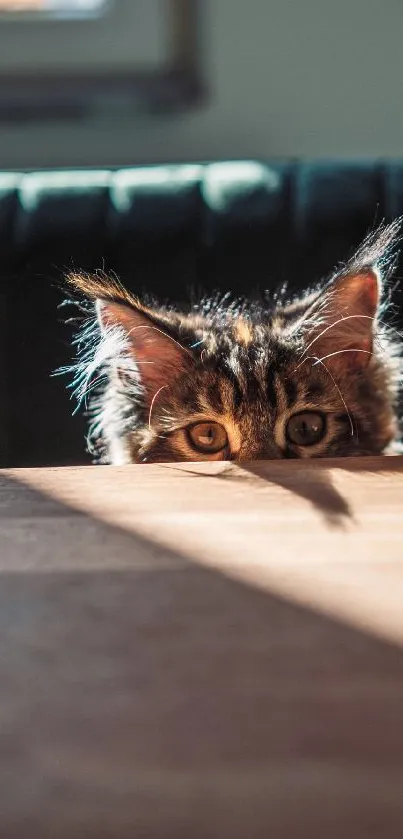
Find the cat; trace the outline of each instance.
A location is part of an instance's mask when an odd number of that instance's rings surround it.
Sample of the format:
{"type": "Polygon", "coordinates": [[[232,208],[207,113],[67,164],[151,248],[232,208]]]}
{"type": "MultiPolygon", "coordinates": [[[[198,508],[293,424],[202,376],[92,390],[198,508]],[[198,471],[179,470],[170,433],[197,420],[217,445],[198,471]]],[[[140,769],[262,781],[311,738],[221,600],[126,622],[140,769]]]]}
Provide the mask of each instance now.
{"type": "Polygon", "coordinates": [[[75,342],[78,357],[70,369],[74,380],[72,386],[79,403],[87,405],[89,416],[88,446],[96,461],[115,465],[177,461],[237,460],[354,456],[373,455],[392,451],[400,439],[397,412],[401,378],[400,349],[395,330],[383,323],[385,289],[394,267],[394,255],[399,238],[400,220],[372,232],[349,262],[337,270],[327,282],[289,303],[278,301],[271,306],[244,301],[229,301],[227,297],[205,300],[183,313],[168,307],[145,304],[123,288],[117,280],[97,275],[74,273],[67,280],[86,311],[85,322],[75,342]]]}

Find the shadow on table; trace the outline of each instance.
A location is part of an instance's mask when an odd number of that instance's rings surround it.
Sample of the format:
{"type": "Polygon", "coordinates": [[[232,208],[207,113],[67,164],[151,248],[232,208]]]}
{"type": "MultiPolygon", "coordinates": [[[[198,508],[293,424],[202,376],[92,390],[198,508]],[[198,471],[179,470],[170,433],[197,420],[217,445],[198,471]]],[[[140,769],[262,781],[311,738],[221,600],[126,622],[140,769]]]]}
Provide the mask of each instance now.
{"type": "Polygon", "coordinates": [[[216,473],[204,473],[180,464],[170,464],[169,468],[199,477],[208,477],[214,480],[232,480],[238,482],[242,479],[275,484],[308,501],[323,517],[330,527],[343,528],[349,520],[353,520],[353,514],[349,504],[339,489],[333,484],[332,471],[335,467],[342,472],[357,472],[386,473],[403,472],[403,457],[381,457],[375,458],[366,458],[292,461],[292,469],[288,469],[289,461],[256,461],[252,463],[237,463],[235,471],[233,462],[223,462],[222,469],[216,473]]]}
{"type": "Polygon", "coordinates": [[[287,462],[270,466],[270,471],[267,470],[267,462],[263,465],[258,461],[251,463],[236,463],[237,468],[235,472],[232,462],[224,463],[222,470],[216,473],[204,473],[197,470],[192,471],[187,467],[176,464],[168,467],[178,471],[182,471],[200,478],[201,476],[210,478],[214,480],[235,481],[249,480],[256,486],[256,481],[275,484],[310,502],[315,509],[321,514],[330,527],[343,528],[348,520],[352,520],[352,512],[347,501],[333,483],[330,469],[322,466],[314,470],[308,468],[307,473],[301,478],[300,470],[287,470],[287,462]]]}
{"type": "Polygon", "coordinates": [[[334,486],[330,470],[323,466],[314,470],[307,469],[301,481],[300,470],[294,471],[278,468],[269,477],[258,462],[247,464],[242,464],[241,467],[244,472],[266,482],[272,482],[310,502],[322,515],[329,526],[343,528],[346,522],[354,517],[347,501],[339,490],[334,486]]]}
{"type": "Polygon", "coordinates": [[[350,835],[362,839],[374,834],[399,839],[403,834],[402,761],[403,651],[397,646],[225,576],[143,538],[107,525],[3,476],[0,480],[0,713],[0,775],[2,835],[10,839],[109,839],[122,837],[156,839],[251,839],[350,835]]]}

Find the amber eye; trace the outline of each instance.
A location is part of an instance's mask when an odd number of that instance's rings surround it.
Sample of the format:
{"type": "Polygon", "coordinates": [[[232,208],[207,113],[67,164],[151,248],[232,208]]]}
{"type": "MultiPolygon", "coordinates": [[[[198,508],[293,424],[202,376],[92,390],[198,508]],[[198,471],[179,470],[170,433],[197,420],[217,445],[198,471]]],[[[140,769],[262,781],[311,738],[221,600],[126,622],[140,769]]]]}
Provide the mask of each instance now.
{"type": "Polygon", "coordinates": [[[319,442],[323,437],[325,433],[325,421],[323,415],[319,413],[305,411],[294,415],[289,420],[286,427],[286,435],[289,442],[299,446],[311,446],[319,442]]]}
{"type": "Polygon", "coordinates": [[[228,439],[227,434],[223,426],[214,422],[201,422],[190,426],[187,430],[189,440],[194,449],[200,452],[214,454],[224,449],[228,444],[228,439]]]}

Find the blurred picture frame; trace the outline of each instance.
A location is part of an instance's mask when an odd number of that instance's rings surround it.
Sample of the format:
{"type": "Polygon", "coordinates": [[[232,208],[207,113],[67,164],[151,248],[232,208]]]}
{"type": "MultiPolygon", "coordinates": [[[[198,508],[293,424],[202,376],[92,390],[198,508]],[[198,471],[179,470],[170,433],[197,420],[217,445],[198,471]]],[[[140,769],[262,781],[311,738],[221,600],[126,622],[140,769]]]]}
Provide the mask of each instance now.
{"type": "Polygon", "coordinates": [[[100,14],[63,14],[62,1],[60,13],[47,15],[45,8],[20,10],[4,9],[7,0],[0,9],[0,120],[8,122],[38,120],[86,119],[108,113],[116,117],[140,112],[146,114],[182,112],[196,106],[205,95],[200,59],[200,1],[195,0],[105,0],[99,4],[100,14]]]}

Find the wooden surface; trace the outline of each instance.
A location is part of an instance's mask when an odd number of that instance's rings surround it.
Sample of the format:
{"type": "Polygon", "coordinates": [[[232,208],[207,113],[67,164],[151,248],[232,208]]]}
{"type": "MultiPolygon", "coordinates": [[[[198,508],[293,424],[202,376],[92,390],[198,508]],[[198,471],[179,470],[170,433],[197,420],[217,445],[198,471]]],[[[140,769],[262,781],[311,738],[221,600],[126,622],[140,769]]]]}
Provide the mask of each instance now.
{"type": "Polygon", "coordinates": [[[402,839],[403,829],[403,457],[308,463],[209,464],[0,471],[0,835],[8,839],[257,839],[341,839],[402,839]]]}

